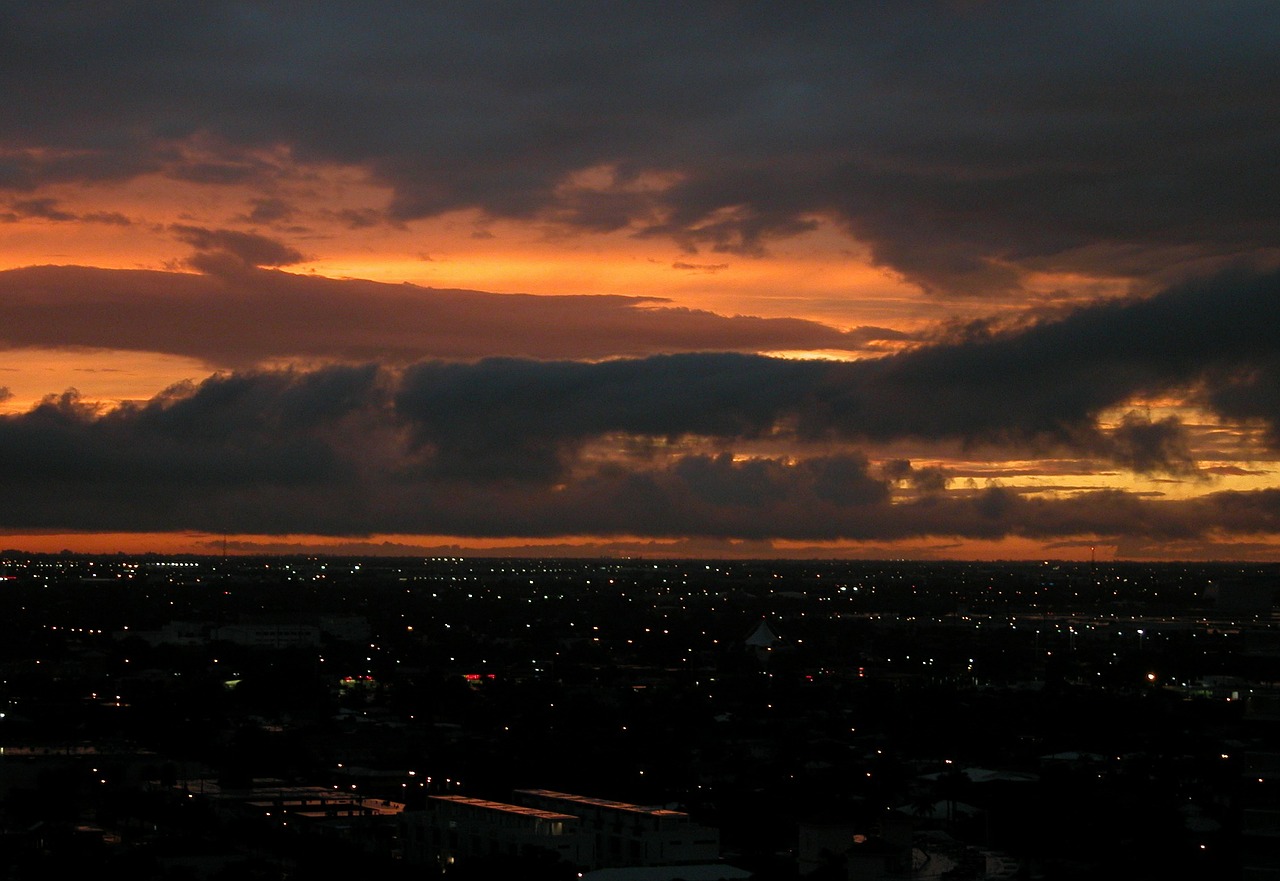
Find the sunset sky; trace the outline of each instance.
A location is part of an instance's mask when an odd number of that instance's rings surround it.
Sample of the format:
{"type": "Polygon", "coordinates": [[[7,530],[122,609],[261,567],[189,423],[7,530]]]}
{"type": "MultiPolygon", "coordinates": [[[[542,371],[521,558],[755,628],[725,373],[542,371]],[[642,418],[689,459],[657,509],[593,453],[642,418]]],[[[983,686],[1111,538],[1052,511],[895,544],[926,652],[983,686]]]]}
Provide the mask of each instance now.
{"type": "Polygon", "coordinates": [[[2,3],[0,11],[0,547],[39,551],[279,552],[588,554],[678,556],[1280,560],[1280,8],[1274,2],[570,3],[2,3]]]}

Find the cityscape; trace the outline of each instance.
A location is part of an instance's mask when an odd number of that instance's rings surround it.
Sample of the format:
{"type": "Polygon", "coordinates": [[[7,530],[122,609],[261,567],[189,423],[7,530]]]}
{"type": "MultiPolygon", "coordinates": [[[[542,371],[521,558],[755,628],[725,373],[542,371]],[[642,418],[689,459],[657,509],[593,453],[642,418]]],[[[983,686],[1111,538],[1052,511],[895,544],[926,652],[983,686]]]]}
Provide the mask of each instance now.
{"type": "Polygon", "coordinates": [[[1280,9],[1275,0],[848,3],[671,2],[46,0],[0,3],[0,821],[0,881],[1075,881],[1280,881],[1280,9]]]}
{"type": "Polygon", "coordinates": [[[0,771],[5,877],[20,879],[76,872],[135,878],[306,878],[337,877],[761,879],[1268,877],[1280,857],[1280,622],[1274,564],[982,563],[589,559],[82,556],[5,553],[0,563],[3,666],[0,771]]]}

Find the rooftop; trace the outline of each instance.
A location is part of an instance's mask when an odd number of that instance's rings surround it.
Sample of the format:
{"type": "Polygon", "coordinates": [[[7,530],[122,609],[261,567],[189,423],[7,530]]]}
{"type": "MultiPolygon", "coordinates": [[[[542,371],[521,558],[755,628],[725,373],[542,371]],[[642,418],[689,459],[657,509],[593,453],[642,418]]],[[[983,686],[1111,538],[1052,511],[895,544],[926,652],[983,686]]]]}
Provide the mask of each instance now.
{"type": "Polygon", "coordinates": [[[462,796],[450,795],[439,796],[435,795],[428,797],[434,801],[469,805],[478,808],[551,820],[577,820],[578,818],[572,815],[498,802],[462,796]]]}
{"type": "Polygon", "coordinates": [[[665,809],[648,807],[622,802],[595,798],[543,789],[523,789],[516,792],[536,797],[551,798],[607,809],[640,813],[652,816],[688,816],[684,812],[665,809]]]}

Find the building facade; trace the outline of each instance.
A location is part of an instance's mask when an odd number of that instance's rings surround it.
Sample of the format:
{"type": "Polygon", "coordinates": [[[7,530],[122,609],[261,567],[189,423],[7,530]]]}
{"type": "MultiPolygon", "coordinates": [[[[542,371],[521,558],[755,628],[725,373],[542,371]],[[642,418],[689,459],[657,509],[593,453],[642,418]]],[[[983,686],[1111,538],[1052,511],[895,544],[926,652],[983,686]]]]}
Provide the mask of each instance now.
{"type": "Polygon", "coordinates": [[[594,848],[594,868],[634,866],[639,867],[708,863],[718,861],[720,854],[719,830],[693,823],[689,815],[680,811],[649,807],[541,789],[516,790],[515,795],[520,802],[539,809],[564,812],[580,818],[583,830],[592,837],[594,848]]]}
{"type": "Polygon", "coordinates": [[[572,814],[461,796],[441,795],[428,797],[427,810],[405,816],[404,849],[406,859],[423,865],[434,860],[446,866],[460,860],[506,856],[521,856],[542,850],[576,866],[590,866],[594,861],[593,838],[583,830],[581,820],[572,814]]]}

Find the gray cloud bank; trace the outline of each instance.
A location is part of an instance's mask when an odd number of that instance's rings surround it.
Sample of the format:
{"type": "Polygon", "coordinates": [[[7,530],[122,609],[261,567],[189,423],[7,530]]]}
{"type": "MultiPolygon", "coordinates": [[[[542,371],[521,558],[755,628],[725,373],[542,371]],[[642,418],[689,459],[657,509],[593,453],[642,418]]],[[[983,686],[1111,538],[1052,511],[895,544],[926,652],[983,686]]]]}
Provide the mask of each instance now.
{"type": "Polygon", "coordinates": [[[7,4],[0,11],[0,187],[22,196],[52,182],[125,180],[148,173],[210,184],[250,184],[269,197],[271,184],[295,175],[294,162],[359,166],[394,192],[383,219],[394,222],[465,208],[589,231],[623,230],[674,240],[691,250],[754,252],[827,216],[870,245],[875,259],[929,288],[978,294],[1017,287],[1020,271],[1046,268],[1150,278],[1248,255],[1274,260],[1280,241],[1280,66],[1280,11],[1269,0],[1152,5],[1139,2],[842,4],[363,3],[312,7],[304,17],[286,5],[133,3],[7,4]],[[608,169],[596,184],[574,176],[587,169],[608,169]]]}
{"type": "Polygon", "coordinates": [[[435,422],[424,418],[416,430],[443,451],[457,450],[475,464],[491,446],[521,449],[520,467],[549,468],[565,448],[581,439],[612,433],[673,437],[692,434],[731,439],[755,438],[781,431],[797,438],[890,441],[905,439],[954,440],[1034,452],[1058,445],[1103,455],[1137,471],[1184,471],[1192,464],[1183,427],[1174,417],[1153,422],[1131,413],[1113,433],[1099,431],[1096,417],[1136,396],[1187,395],[1232,421],[1266,425],[1274,442],[1280,413],[1280,345],[1272,331],[1280,309],[1280,275],[1232,272],[1169,289],[1151,298],[1108,302],[1082,308],[1061,319],[1002,334],[974,336],[874,360],[847,362],[784,361],[726,354],[696,354],[594,365],[494,360],[471,366],[427,363],[406,370],[397,403],[404,412],[422,414],[473,404],[470,419],[435,422]]]}
{"type": "Polygon", "coordinates": [[[725,352],[673,354],[592,363],[504,358],[471,362],[423,361],[402,366],[338,365],[311,370],[244,371],[173,389],[149,401],[100,412],[67,393],[24,413],[0,418],[0,523],[9,528],[173,530],[352,535],[403,533],[539,537],[573,535],[813,540],[1098,535],[1187,540],[1216,533],[1273,534],[1280,528],[1280,490],[1211,493],[1181,502],[1112,491],[1043,499],[1000,486],[949,488],[947,474],[896,459],[876,465],[850,449],[862,443],[909,439],[995,445],[1004,454],[1063,449],[1104,457],[1136,470],[1181,473],[1195,467],[1182,425],[1131,414],[1113,431],[1098,426],[1098,415],[1136,395],[1188,393],[1225,419],[1264,427],[1277,447],[1280,399],[1254,390],[1280,388],[1280,344],[1272,333],[1280,275],[1234,272],[1169,289],[1152,298],[1088,306],[1055,321],[990,336],[976,336],[863,362],[794,361],[725,352]],[[805,452],[794,458],[737,458],[734,449],[760,439],[780,439],[805,452]],[[917,492],[895,500],[894,484],[906,480],[917,492]],[[616,455],[591,454],[612,442],[616,455]]]}
{"type": "Polygon", "coordinates": [[[751,351],[832,349],[854,351],[908,338],[901,332],[872,326],[843,331],[806,319],[723,316],[706,311],[666,306],[662,299],[606,295],[556,296],[512,295],[305,276],[259,268],[258,264],[289,261],[290,250],[265,237],[184,227],[179,232],[193,242],[210,247],[191,258],[205,274],[60,266],[32,267],[0,271],[0,345],[11,347],[77,347],[147,351],[189,356],[218,367],[239,368],[275,360],[378,360],[403,363],[424,358],[471,359],[500,354],[534,358],[597,358],[695,350],[751,351]]]}

